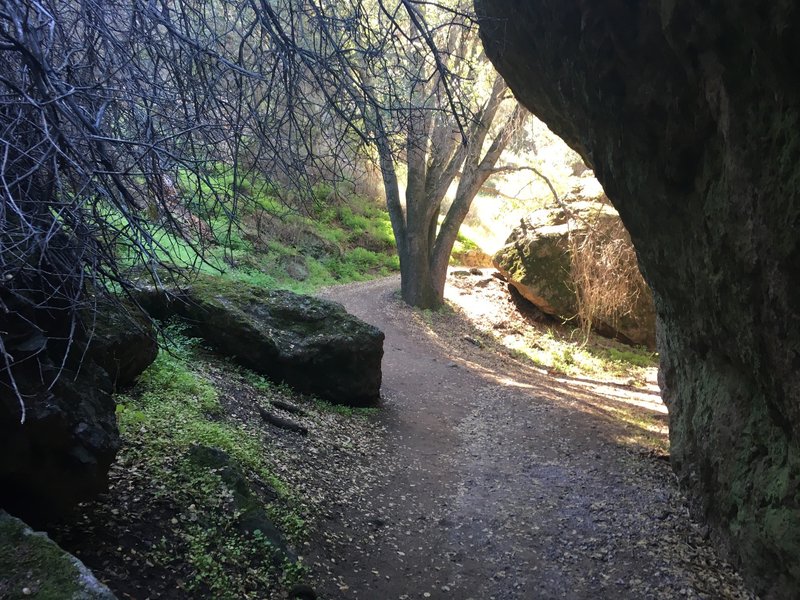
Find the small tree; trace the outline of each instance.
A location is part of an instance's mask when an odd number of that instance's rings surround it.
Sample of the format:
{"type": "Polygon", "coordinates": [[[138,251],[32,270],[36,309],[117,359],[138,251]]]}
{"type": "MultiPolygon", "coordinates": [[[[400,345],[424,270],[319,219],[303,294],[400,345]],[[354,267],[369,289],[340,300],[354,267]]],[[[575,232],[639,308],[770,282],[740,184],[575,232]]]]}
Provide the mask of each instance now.
{"type": "Polygon", "coordinates": [[[518,104],[506,115],[498,119],[501,106],[507,95],[507,86],[497,75],[486,100],[474,115],[465,132],[465,140],[458,144],[448,141],[442,142],[452,132],[454,121],[445,114],[426,123],[424,118],[408,129],[407,174],[405,208],[399,200],[396,158],[389,156],[384,147],[381,163],[387,200],[400,256],[402,298],[414,307],[431,308],[439,306],[442,302],[449,259],[460,228],[479,190],[495,170],[495,165],[525,115],[518,104]],[[454,199],[440,224],[442,202],[457,176],[458,182],[454,199]]]}
{"type": "Polygon", "coordinates": [[[378,40],[382,62],[366,62],[357,71],[357,88],[371,91],[359,105],[379,161],[387,203],[396,240],[401,268],[402,298],[411,305],[426,308],[436,307],[442,303],[448,263],[459,230],[479,190],[493,173],[500,157],[527,114],[511,96],[503,80],[494,71],[484,56],[471,20],[464,12],[436,5],[409,11],[410,21],[404,33],[396,18],[382,24],[378,21],[377,30],[385,29],[402,40],[402,45],[387,43],[387,34],[378,40]],[[441,208],[444,200],[456,178],[458,182],[453,202],[443,216],[441,208]],[[400,170],[407,168],[404,203],[400,183],[400,170]],[[415,20],[429,23],[431,30],[412,27],[415,20]]]}

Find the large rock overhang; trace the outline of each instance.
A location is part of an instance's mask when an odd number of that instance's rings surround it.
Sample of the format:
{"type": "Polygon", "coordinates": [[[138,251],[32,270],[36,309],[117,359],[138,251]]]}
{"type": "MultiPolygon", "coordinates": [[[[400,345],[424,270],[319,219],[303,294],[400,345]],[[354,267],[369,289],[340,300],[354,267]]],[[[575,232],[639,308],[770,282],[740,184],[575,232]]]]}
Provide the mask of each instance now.
{"type": "Polygon", "coordinates": [[[793,597],[800,584],[800,458],[797,441],[800,427],[800,191],[800,7],[789,1],[771,3],[674,1],[476,0],[485,50],[519,100],[583,156],[596,173],[631,234],[644,276],[653,289],[659,318],[663,392],[670,409],[673,466],[693,500],[696,512],[711,523],[715,538],[766,597],[793,597]]]}

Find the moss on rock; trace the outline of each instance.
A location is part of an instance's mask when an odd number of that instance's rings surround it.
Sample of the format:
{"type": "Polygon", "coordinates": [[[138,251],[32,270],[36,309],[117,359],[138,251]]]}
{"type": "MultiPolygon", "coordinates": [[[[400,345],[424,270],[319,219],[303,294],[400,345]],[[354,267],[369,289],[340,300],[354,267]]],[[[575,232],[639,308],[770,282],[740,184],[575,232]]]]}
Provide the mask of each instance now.
{"type": "Polygon", "coordinates": [[[183,290],[143,290],[139,299],[154,316],[161,318],[178,315],[189,325],[192,335],[204,339],[221,352],[234,358],[242,365],[279,382],[284,382],[301,392],[312,394],[333,403],[354,406],[371,406],[379,401],[384,337],[381,331],[351,315],[340,304],[283,290],[267,290],[259,287],[228,283],[205,277],[183,290]]]}
{"type": "Polygon", "coordinates": [[[108,588],[97,580],[94,576],[78,559],[64,551],[45,534],[35,532],[24,523],[4,511],[0,511],[0,597],[9,600],[19,600],[32,597],[41,600],[115,600],[114,596],[108,588]]]}
{"type": "Polygon", "coordinates": [[[574,0],[545,0],[523,3],[507,0],[476,0],[487,53],[518,98],[586,159],[614,203],[633,240],[645,278],[653,289],[660,326],[659,346],[663,395],[670,412],[671,458],[677,475],[694,502],[695,513],[709,521],[716,540],[765,598],[796,598],[800,583],[800,460],[800,223],[800,96],[796,66],[800,58],[800,12],[794,2],[681,2],[593,3],[574,0]]]}

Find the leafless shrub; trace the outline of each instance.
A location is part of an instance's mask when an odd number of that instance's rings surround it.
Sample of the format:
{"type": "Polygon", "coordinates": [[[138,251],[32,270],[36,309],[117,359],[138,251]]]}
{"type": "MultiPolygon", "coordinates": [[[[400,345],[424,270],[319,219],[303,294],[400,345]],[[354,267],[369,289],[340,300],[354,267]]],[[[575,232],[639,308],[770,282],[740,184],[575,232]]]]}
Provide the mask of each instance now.
{"type": "Polygon", "coordinates": [[[638,261],[628,233],[620,219],[606,216],[592,221],[589,227],[578,227],[570,233],[571,284],[576,294],[579,321],[586,336],[594,326],[604,324],[616,330],[621,320],[637,314],[643,302],[648,302],[651,293],[639,270],[638,261]]]}

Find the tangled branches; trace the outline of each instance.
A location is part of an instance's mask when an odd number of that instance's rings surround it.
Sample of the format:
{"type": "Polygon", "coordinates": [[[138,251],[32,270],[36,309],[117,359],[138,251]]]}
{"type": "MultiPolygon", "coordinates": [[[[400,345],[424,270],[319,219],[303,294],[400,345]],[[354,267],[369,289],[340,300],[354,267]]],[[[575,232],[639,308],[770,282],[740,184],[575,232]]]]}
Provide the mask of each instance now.
{"type": "Polygon", "coordinates": [[[169,1],[75,0],[0,0],[0,313],[0,395],[16,394],[24,417],[25,401],[14,383],[13,365],[56,351],[65,363],[98,294],[124,294],[138,276],[157,281],[172,271],[173,240],[192,246],[201,260],[208,237],[202,223],[221,216],[232,222],[244,197],[241,184],[253,173],[284,188],[309,186],[316,179],[341,172],[337,161],[350,159],[370,136],[359,116],[364,102],[393,104],[392,94],[379,96],[362,65],[380,68],[386,44],[427,46],[432,38],[418,1],[354,3],[343,13],[315,0],[181,0],[169,1]],[[223,189],[213,183],[222,171],[231,183],[223,189]],[[380,28],[372,27],[369,18],[385,21],[380,28]]]}

